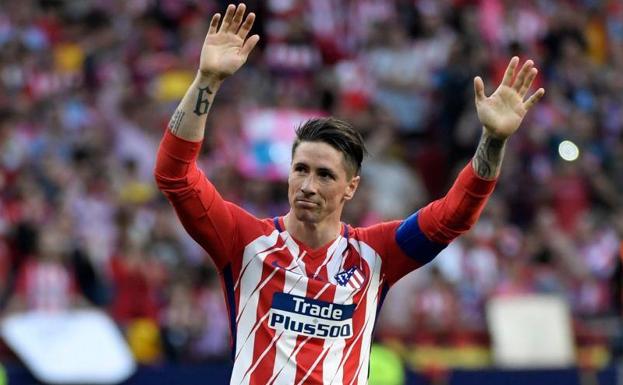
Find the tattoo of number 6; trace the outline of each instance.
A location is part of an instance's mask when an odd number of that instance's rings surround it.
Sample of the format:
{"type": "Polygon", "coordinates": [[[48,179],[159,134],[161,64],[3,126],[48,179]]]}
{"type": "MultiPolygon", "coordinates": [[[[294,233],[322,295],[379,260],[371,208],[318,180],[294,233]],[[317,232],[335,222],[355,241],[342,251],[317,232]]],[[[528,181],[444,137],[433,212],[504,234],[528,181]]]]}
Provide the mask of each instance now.
{"type": "Polygon", "coordinates": [[[207,86],[203,88],[198,88],[199,93],[198,94],[196,103],[195,107],[193,111],[198,117],[207,113],[209,108],[209,97],[213,92],[207,86]]]}

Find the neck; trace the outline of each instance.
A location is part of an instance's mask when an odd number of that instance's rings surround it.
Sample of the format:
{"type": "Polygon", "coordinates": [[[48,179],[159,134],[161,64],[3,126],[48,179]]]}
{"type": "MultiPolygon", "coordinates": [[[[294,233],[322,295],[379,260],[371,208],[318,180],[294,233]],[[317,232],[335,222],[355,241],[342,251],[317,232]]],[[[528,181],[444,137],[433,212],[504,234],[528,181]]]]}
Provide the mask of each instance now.
{"type": "Polygon", "coordinates": [[[313,249],[321,247],[329,242],[334,240],[339,234],[341,230],[341,224],[339,220],[328,221],[320,223],[311,223],[299,221],[293,213],[289,212],[284,218],[285,230],[293,236],[293,237],[307,246],[313,249]]]}

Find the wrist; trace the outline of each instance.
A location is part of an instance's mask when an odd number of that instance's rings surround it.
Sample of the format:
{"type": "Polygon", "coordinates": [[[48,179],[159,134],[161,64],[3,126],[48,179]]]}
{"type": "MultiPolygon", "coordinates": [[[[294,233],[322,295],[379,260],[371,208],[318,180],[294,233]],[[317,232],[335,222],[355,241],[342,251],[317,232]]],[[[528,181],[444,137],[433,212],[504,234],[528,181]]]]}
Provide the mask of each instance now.
{"type": "Polygon", "coordinates": [[[209,85],[212,90],[216,90],[223,82],[224,78],[214,73],[208,73],[198,70],[195,79],[196,82],[201,85],[209,85]]]}
{"type": "Polygon", "coordinates": [[[495,140],[506,142],[510,136],[499,134],[487,127],[483,125],[482,131],[482,135],[491,138],[495,140]]]}

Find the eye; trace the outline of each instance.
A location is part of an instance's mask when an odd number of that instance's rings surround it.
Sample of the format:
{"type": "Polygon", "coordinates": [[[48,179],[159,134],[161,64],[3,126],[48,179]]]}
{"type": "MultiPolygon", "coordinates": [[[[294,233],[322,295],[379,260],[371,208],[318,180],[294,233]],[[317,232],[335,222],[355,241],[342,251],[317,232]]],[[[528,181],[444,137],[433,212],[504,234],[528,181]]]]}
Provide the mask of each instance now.
{"type": "Polygon", "coordinates": [[[302,165],[298,164],[294,166],[294,171],[297,172],[302,173],[300,172],[305,172],[306,170],[306,168],[302,165]]]}
{"type": "Polygon", "coordinates": [[[329,173],[331,172],[325,171],[319,171],[318,174],[321,178],[326,179],[335,179],[333,175],[333,174],[329,173]]]}

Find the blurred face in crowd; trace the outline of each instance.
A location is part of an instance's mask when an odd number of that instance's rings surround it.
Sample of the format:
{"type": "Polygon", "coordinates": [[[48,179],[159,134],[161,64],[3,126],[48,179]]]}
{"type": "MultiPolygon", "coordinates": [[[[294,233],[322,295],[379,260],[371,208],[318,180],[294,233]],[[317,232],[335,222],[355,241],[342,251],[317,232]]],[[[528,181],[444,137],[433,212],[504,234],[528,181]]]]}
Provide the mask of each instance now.
{"type": "Polygon", "coordinates": [[[44,228],[40,234],[39,247],[39,254],[43,259],[51,261],[58,262],[62,261],[63,256],[66,251],[63,235],[62,233],[56,230],[44,228]]]}
{"type": "Polygon", "coordinates": [[[342,153],[327,143],[303,141],[299,144],[294,153],[288,180],[289,185],[288,194],[291,210],[299,221],[316,224],[329,220],[339,221],[344,203],[352,198],[358,185],[360,177],[355,175],[354,171],[349,169],[342,153]]]}

